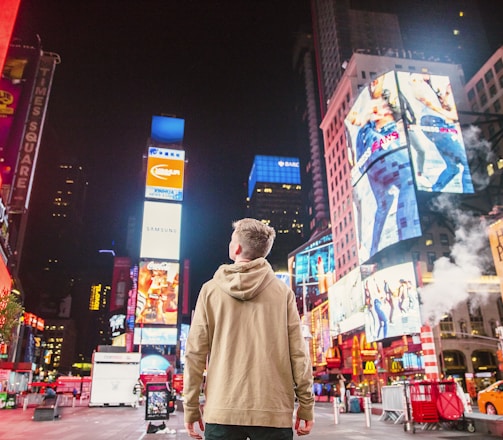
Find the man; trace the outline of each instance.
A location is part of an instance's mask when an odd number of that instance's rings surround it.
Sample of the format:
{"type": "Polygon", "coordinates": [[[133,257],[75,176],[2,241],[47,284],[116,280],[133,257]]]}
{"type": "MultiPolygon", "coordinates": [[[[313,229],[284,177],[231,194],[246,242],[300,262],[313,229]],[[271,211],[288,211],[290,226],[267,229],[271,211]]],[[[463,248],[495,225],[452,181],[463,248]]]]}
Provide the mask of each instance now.
{"type": "Polygon", "coordinates": [[[205,435],[206,440],[224,439],[229,440],[288,440],[293,438],[292,422],[295,396],[298,400],[295,424],[297,435],[309,435],[314,423],[314,397],[312,393],[312,367],[303,337],[294,293],[276,277],[270,265],[265,258],[271,250],[275,236],[274,229],[254,219],[247,218],[235,222],[229,248],[229,258],[235,263],[221,265],[211,280],[204,284],[200,292],[186,346],[184,380],[184,417],[186,430],[191,438],[202,439],[202,435],[194,429],[196,422],[205,435]],[[199,398],[205,368],[207,372],[205,389],[204,424],[200,408],[199,398]]]}

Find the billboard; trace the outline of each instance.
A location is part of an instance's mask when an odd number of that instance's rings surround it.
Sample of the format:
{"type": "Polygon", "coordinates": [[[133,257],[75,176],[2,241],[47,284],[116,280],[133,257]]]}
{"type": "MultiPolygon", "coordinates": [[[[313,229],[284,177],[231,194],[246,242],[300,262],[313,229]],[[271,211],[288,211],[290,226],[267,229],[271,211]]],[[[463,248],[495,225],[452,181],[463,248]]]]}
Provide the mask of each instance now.
{"type": "Polygon", "coordinates": [[[353,200],[359,249],[358,253],[360,265],[379,251],[399,241],[420,236],[421,230],[413,177],[396,81],[394,72],[389,72],[376,78],[361,91],[345,120],[349,150],[349,159],[351,166],[351,179],[353,186],[353,200]]]}
{"type": "Polygon", "coordinates": [[[151,123],[151,137],[154,141],[165,144],[171,144],[180,143],[183,141],[184,133],[184,119],[162,116],[153,116],[151,123]]]}
{"type": "Polygon", "coordinates": [[[328,293],[330,287],[333,283],[335,279],[335,266],[334,247],[332,239],[332,234],[328,233],[310,242],[294,254],[294,263],[292,270],[293,289],[297,298],[303,299],[304,294],[308,303],[314,304],[318,303],[317,298],[328,293]]]}
{"type": "Polygon", "coordinates": [[[418,294],[413,263],[409,262],[366,273],[362,278],[363,288],[363,299],[365,306],[365,330],[367,342],[373,342],[388,338],[416,333],[420,333],[421,323],[418,294]]]}
{"type": "Polygon", "coordinates": [[[14,26],[19,8],[20,0],[2,0],[2,11],[0,23],[0,72],[2,71],[6,57],[14,26]]]}
{"type": "Polygon", "coordinates": [[[364,326],[365,324],[364,302],[362,293],[363,291],[360,268],[356,268],[339,280],[329,288],[328,294],[329,306],[329,320],[330,332],[332,336],[336,336],[364,326]]]}
{"type": "Polygon", "coordinates": [[[149,147],[148,152],[145,194],[146,198],[177,201],[182,201],[183,197],[183,185],[185,158],[185,152],[181,150],[168,149],[155,147],[149,147]]]}
{"type": "Polygon", "coordinates": [[[134,344],[137,345],[173,345],[173,346],[177,344],[177,327],[146,327],[140,326],[134,328],[134,344]]]}
{"type": "Polygon", "coordinates": [[[500,219],[495,222],[489,225],[488,226],[488,233],[491,250],[496,273],[500,281],[500,292],[503,299],[503,220],[500,219]]]}
{"type": "Polygon", "coordinates": [[[177,325],[178,310],[179,276],[180,264],[177,262],[172,262],[153,260],[141,261],[139,267],[136,312],[136,318],[135,322],[138,324],[152,324],[173,325],[177,325]]]}
{"type": "Polygon", "coordinates": [[[311,328],[313,332],[312,337],[313,335],[312,344],[313,356],[312,360],[313,366],[325,365],[327,363],[326,358],[326,354],[331,346],[331,340],[329,328],[329,324],[328,301],[326,301],[311,310],[311,328]]]}
{"type": "Polygon", "coordinates": [[[49,55],[43,54],[40,58],[34,85],[33,92],[27,119],[25,125],[13,180],[9,203],[11,212],[22,212],[28,208],[31,191],[43,128],[55,67],[60,61],[59,57],[53,54],[49,55]]]}
{"type": "Polygon", "coordinates": [[[180,252],[181,218],[181,214],[182,208],[181,204],[145,201],[144,206],[140,253],[140,258],[145,258],[167,260],[179,260],[180,252]]]}
{"type": "Polygon", "coordinates": [[[248,180],[248,197],[251,198],[257,182],[294,184],[301,184],[300,171],[300,162],[298,158],[292,157],[268,156],[258,155],[255,156],[253,165],[248,180]]]}
{"type": "Polygon", "coordinates": [[[415,173],[415,179],[418,190],[424,191],[458,193],[473,193],[474,189],[464,144],[458,115],[449,77],[424,73],[396,72],[400,92],[405,124],[410,144],[411,155],[415,173]]]}
{"type": "Polygon", "coordinates": [[[130,257],[114,257],[114,263],[112,277],[111,296],[109,306],[110,311],[120,310],[124,309],[127,305],[128,293],[132,284],[130,275],[131,261],[130,257]]]}

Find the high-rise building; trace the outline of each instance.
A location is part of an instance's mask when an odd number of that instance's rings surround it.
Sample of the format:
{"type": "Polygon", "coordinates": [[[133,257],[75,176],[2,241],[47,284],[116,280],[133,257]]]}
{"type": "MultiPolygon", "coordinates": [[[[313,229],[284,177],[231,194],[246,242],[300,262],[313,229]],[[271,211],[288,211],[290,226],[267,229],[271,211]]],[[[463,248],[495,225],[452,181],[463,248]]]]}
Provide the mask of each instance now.
{"type": "Polygon", "coordinates": [[[247,215],[257,219],[273,227],[276,232],[276,240],[268,259],[275,271],[287,271],[288,254],[304,241],[302,220],[303,216],[302,190],[300,176],[300,168],[299,159],[294,157],[264,156],[255,156],[248,183],[247,215]]]}

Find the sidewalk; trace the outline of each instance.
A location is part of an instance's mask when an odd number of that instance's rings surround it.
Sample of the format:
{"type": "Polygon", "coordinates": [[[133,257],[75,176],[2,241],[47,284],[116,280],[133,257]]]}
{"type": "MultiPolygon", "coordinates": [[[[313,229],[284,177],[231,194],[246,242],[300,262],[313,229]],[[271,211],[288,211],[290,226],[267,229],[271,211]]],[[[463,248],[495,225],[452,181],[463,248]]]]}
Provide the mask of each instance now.
{"type": "MultiPolygon", "coordinates": [[[[126,407],[65,407],[61,408],[61,418],[50,421],[33,421],[34,408],[6,410],[0,410],[0,440],[87,440],[91,439],[104,440],[150,440],[156,438],[163,438],[167,440],[189,439],[183,425],[183,413],[178,409],[167,423],[168,428],[177,430],[176,434],[159,433],[155,434],[146,434],[145,407],[134,408],[126,407]]],[[[433,430],[423,431],[418,428],[415,435],[411,432],[405,432],[402,424],[396,425],[389,421],[380,421],[380,415],[372,415],[370,419],[370,427],[366,427],[366,415],[362,413],[348,413],[339,415],[339,424],[334,424],[333,404],[317,402],[315,426],[310,436],[302,437],[308,440],[362,440],[366,439],[377,440],[402,440],[409,437],[419,440],[428,439],[485,440],[501,438],[484,434],[470,434],[464,431],[448,430],[433,430]]],[[[155,425],[162,423],[156,420],[155,425]]]]}

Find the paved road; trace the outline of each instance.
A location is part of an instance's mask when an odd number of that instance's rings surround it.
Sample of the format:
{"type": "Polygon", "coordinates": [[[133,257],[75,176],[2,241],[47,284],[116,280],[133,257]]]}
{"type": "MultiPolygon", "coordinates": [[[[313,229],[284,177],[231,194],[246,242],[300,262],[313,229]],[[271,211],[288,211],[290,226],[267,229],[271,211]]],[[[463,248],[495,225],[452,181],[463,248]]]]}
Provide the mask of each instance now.
{"type": "MultiPolygon", "coordinates": [[[[34,408],[6,410],[0,410],[0,440],[106,440],[147,440],[159,437],[168,440],[189,439],[183,427],[183,414],[178,409],[167,423],[168,427],[176,430],[176,434],[146,434],[147,424],[143,405],[136,409],[128,407],[65,407],[61,408],[61,418],[49,421],[33,421],[34,408]]],[[[367,427],[367,421],[364,413],[339,414],[339,423],[335,425],[332,405],[328,403],[316,403],[316,422],[312,434],[303,438],[307,440],[361,440],[365,439],[380,440],[402,440],[410,436],[411,440],[438,439],[484,440],[502,438],[447,429],[433,430],[417,430],[415,436],[411,431],[405,432],[402,425],[396,425],[389,421],[380,421],[380,416],[372,415],[370,419],[370,427],[367,427]]]]}

